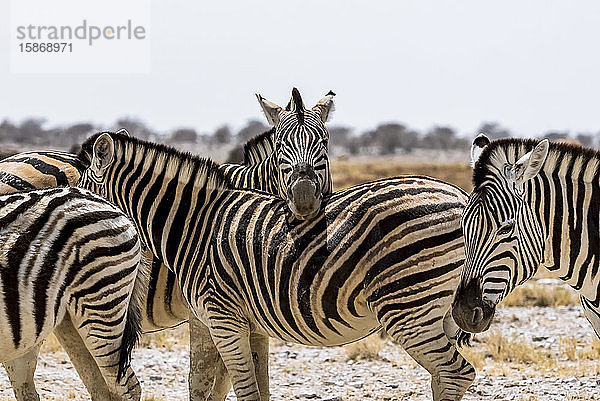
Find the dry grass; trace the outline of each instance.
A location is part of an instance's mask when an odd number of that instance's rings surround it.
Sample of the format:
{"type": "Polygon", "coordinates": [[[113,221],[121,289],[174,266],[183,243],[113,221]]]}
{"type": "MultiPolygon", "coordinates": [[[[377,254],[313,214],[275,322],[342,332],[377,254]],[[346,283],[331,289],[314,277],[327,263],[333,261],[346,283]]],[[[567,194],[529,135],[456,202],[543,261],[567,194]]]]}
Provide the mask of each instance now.
{"type": "Polygon", "coordinates": [[[594,339],[591,343],[587,343],[572,337],[562,337],[560,340],[560,350],[562,354],[567,357],[568,360],[575,362],[585,360],[592,360],[590,361],[600,360],[600,339],[594,339]]]}
{"type": "Polygon", "coordinates": [[[485,354],[474,349],[475,348],[465,347],[460,349],[460,354],[469,362],[479,371],[485,366],[485,354]]]}
{"type": "Polygon", "coordinates": [[[332,177],[335,189],[340,189],[361,183],[386,177],[392,177],[400,175],[424,175],[440,179],[458,186],[467,191],[472,190],[471,176],[472,178],[472,168],[466,163],[446,163],[442,164],[432,163],[407,163],[399,161],[396,159],[377,159],[369,161],[351,161],[333,160],[331,164],[332,177]]]}
{"type": "Polygon", "coordinates": [[[139,347],[148,348],[164,348],[168,350],[187,348],[189,347],[189,335],[188,324],[186,323],[173,329],[168,329],[152,333],[144,334],[142,335],[139,347]]]}
{"type": "Polygon", "coordinates": [[[546,366],[555,362],[551,354],[542,348],[536,347],[521,340],[514,337],[510,339],[504,336],[498,331],[494,331],[488,335],[484,341],[485,345],[486,356],[491,357],[494,361],[498,361],[522,363],[532,363],[538,366],[546,366]]]}
{"type": "Polygon", "coordinates": [[[527,284],[515,288],[499,305],[504,307],[519,306],[556,306],[579,305],[579,296],[576,291],[564,286],[532,284],[527,284]]]}
{"type": "Polygon", "coordinates": [[[379,354],[386,344],[386,336],[379,333],[375,333],[365,338],[344,346],[348,360],[369,360],[378,359],[379,354]]]}
{"type": "Polygon", "coordinates": [[[470,349],[461,349],[461,353],[479,370],[483,370],[487,376],[511,376],[516,374],[537,375],[542,374],[546,376],[566,378],[593,374],[600,375],[600,340],[595,339],[591,342],[586,342],[570,337],[561,337],[558,341],[558,350],[532,344],[525,341],[515,336],[509,337],[503,335],[497,330],[479,338],[476,345],[470,349]]]}
{"type": "Polygon", "coordinates": [[[166,398],[161,396],[150,395],[146,395],[143,397],[143,401],[166,401],[166,398]]]}

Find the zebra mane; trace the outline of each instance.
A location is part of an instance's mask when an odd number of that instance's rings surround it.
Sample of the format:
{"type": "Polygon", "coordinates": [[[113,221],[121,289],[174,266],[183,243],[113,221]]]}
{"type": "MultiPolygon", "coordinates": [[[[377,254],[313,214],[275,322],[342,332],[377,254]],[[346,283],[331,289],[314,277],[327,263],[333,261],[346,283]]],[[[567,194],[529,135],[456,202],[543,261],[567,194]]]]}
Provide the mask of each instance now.
{"type": "Polygon", "coordinates": [[[156,166],[167,169],[166,174],[173,176],[178,173],[182,180],[189,179],[196,171],[196,183],[215,189],[224,188],[232,188],[232,184],[219,168],[217,164],[209,158],[203,158],[192,154],[188,152],[184,152],[169,146],[157,143],[146,141],[119,133],[109,132],[102,132],[93,135],[83,143],[78,157],[89,166],[93,155],[93,146],[97,138],[104,133],[108,133],[114,141],[117,154],[121,153],[130,158],[134,149],[139,151],[144,150],[145,152],[135,152],[139,155],[143,153],[143,165],[149,168],[156,166]]]}
{"type": "Polygon", "coordinates": [[[273,134],[276,132],[274,127],[269,130],[252,138],[245,143],[243,149],[244,157],[243,164],[247,166],[258,164],[268,158],[274,151],[273,134]]]}
{"type": "MultiPolygon", "coordinates": [[[[485,147],[474,166],[473,175],[473,180],[474,188],[477,189],[493,171],[503,171],[503,164],[508,163],[514,163],[532,149],[541,141],[536,139],[505,138],[493,141],[485,147]]],[[[568,169],[561,169],[561,162],[566,161],[577,163],[582,166],[588,166],[583,180],[590,181],[594,175],[597,180],[600,169],[600,152],[593,149],[583,147],[578,145],[560,142],[550,142],[549,147],[549,152],[543,167],[543,171],[550,172],[560,169],[560,174],[565,175],[568,169]]]]}

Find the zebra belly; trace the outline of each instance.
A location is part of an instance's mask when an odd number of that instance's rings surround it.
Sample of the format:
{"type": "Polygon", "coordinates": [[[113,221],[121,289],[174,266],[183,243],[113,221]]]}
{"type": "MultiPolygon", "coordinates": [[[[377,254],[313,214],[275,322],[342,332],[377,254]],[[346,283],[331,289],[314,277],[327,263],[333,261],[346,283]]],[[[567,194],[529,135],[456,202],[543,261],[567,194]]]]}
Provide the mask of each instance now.
{"type": "Polygon", "coordinates": [[[257,331],[270,337],[276,338],[287,342],[291,342],[304,345],[321,346],[337,346],[347,344],[361,339],[379,330],[382,326],[374,319],[367,318],[351,323],[350,327],[343,325],[338,322],[329,322],[334,326],[335,330],[320,330],[320,333],[311,332],[311,333],[296,334],[276,332],[256,323],[259,327],[257,331]]]}
{"type": "Polygon", "coordinates": [[[254,316],[254,327],[263,334],[288,342],[292,342],[305,345],[324,346],[338,346],[359,340],[380,329],[381,325],[374,314],[364,304],[364,308],[357,304],[356,317],[347,310],[339,310],[339,316],[325,316],[319,311],[315,309],[312,314],[303,315],[300,311],[299,305],[294,306],[295,311],[293,320],[288,320],[278,317],[279,324],[274,324],[272,318],[269,325],[261,316],[254,316]]]}
{"type": "Polygon", "coordinates": [[[152,252],[147,250],[145,254],[146,259],[151,262],[148,288],[145,292],[145,297],[142,306],[142,330],[146,333],[172,328],[188,321],[189,309],[187,302],[184,298],[180,288],[179,282],[174,273],[170,272],[168,268],[157,259],[153,257],[152,252]]]}

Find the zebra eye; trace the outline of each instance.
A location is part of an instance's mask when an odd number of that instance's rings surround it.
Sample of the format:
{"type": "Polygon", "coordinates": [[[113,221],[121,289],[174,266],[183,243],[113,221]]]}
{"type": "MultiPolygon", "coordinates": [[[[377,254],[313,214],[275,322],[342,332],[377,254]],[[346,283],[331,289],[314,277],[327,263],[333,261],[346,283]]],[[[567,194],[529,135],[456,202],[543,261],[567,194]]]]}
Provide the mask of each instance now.
{"type": "Polygon", "coordinates": [[[506,235],[512,232],[514,228],[515,224],[514,220],[509,220],[501,225],[498,230],[497,233],[499,235],[506,235]]]}

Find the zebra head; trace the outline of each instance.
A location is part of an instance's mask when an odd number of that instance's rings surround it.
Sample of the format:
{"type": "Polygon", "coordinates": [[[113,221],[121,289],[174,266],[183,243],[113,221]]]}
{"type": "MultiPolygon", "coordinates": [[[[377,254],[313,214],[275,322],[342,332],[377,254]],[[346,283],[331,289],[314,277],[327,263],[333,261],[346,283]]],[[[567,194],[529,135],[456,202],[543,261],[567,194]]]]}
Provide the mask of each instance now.
{"type": "Polygon", "coordinates": [[[527,199],[526,189],[532,179],[538,175],[547,157],[549,145],[547,140],[537,143],[530,142],[532,149],[527,152],[524,146],[502,146],[516,140],[501,140],[490,143],[486,136],[479,135],[473,143],[472,156],[477,158],[474,162],[474,191],[470,194],[461,222],[465,243],[466,261],[452,308],[452,317],[463,330],[477,333],[488,329],[494,316],[496,305],[519,284],[531,277],[543,261],[543,235],[540,222],[527,199]]]}
{"type": "MultiPolygon", "coordinates": [[[[82,148],[79,155],[80,159],[88,166],[82,173],[77,186],[87,188],[104,197],[107,197],[106,185],[105,184],[107,170],[113,164],[115,156],[115,150],[113,140],[108,132],[103,132],[97,136],[92,148],[82,148]]],[[[124,128],[117,132],[130,135],[124,128]]]]}
{"type": "Polygon", "coordinates": [[[292,98],[285,109],[265,99],[257,94],[258,101],[263,109],[269,123],[275,127],[274,137],[275,141],[274,153],[278,179],[279,195],[287,201],[288,206],[294,215],[301,220],[308,219],[317,214],[320,209],[323,195],[332,192],[332,187],[327,149],[329,137],[325,124],[333,107],[333,98],[335,94],[331,91],[324,97],[311,109],[306,109],[298,90],[295,87],[292,91],[292,98]]]}

